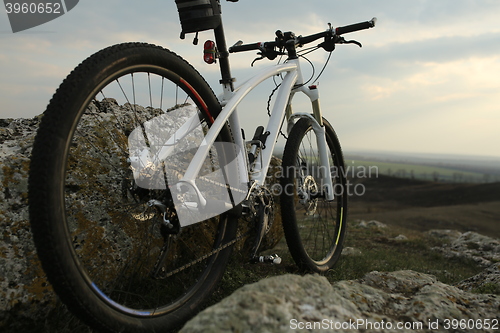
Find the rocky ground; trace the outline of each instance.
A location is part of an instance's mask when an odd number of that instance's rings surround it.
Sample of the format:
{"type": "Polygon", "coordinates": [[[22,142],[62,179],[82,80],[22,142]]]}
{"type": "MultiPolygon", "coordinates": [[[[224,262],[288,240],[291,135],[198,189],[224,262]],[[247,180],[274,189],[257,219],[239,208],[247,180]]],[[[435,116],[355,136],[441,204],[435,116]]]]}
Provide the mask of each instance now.
{"type": "MultiPolygon", "coordinates": [[[[492,211],[497,208],[492,205],[480,210],[491,220],[483,225],[475,220],[473,231],[468,230],[461,219],[457,225],[452,222],[442,224],[426,225],[429,237],[442,239],[442,245],[434,247],[435,251],[451,259],[458,256],[470,258],[484,268],[482,272],[452,286],[441,283],[432,275],[409,270],[391,272],[373,271],[359,279],[331,283],[323,277],[315,275],[302,276],[286,274],[266,279],[243,287],[217,304],[203,311],[183,328],[182,332],[268,332],[313,331],[306,328],[320,328],[316,331],[410,332],[417,331],[426,332],[447,331],[451,332],[494,331],[494,319],[498,331],[500,327],[500,245],[498,238],[498,217],[492,211]],[[404,330],[396,328],[397,323],[423,325],[404,330]],[[458,230],[438,228],[456,225],[458,230]],[[356,322],[356,328],[344,326],[356,322]]],[[[56,306],[57,300],[40,267],[31,237],[28,219],[27,178],[32,142],[39,121],[39,117],[32,119],[0,120],[0,331],[29,331],[21,325],[25,322],[30,326],[30,331],[44,332],[42,328],[33,330],[34,323],[44,323],[48,315],[56,306]]],[[[372,198],[374,203],[365,210],[360,209],[357,213],[385,217],[389,220],[397,218],[388,214],[389,206],[384,212],[376,198],[372,198]]],[[[358,227],[392,228],[377,221],[363,222],[358,222],[358,227]]],[[[423,214],[421,207],[398,203],[398,207],[408,208],[405,213],[423,214]]],[[[423,200],[417,191],[428,185],[416,184],[415,199],[423,200]]],[[[355,248],[346,248],[345,254],[357,255],[359,250],[355,248]]],[[[494,200],[486,200],[485,204],[491,205],[494,200]]],[[[486,185],[479,188],[487,192],[486,185]]],[[[385,206],[387,201],[380,200],[385,206]]]]}
{"type": "MultiPolygon", "coordinates": [[[[459,256],[472,259],[485,268],[483,272],[452,286],[439,282],[434,276],[409,270],[390,272],[370,272],[361,279],[331,283],[324,277],[317,275],[283,275],[262,280],[256,283],[244,286],[219,303],[205,310],[185,325],[181,332],[288,332],[292,331],[337,332],[497,332],[500,328],[500,241],[474,232],[461,232],[450,230],[431,230],[427,236],[443,239],[448,244],[434,249],[452,258],[459,256]],[[479,290],[494,292],[497,294],[481,294],[479,290]]],[[[362,222],[359,227],[388,228],[385,224],[376,221],[362,222]]],[[[356,255],[356,249],[349,249],[350,255],[356,255]]]]}
{"type": "MultiPolygon", "coordinates": [[[[269,278],[241,288],[218,304],[207,309],[186,324],[180,332],[283,332],[298,331],[339,332],[471,332],[475,331],[494,332],[498,330],[493,327],[500,319],[500,299],[497,295],[475,294],[439,282],[433,276],[412,271],[398,271],[394,272],[371,272],[362,279],[353,281],[341,281],[332,285],[326,278],[316,275],[286,275],[269,278]],[[491,322],[490,329],[474,329],[487,322],[491,322]],[[455,326],[454,319],[460,321],[455,326]],[[459,323],[465,323],[462,329],[459,323]]],[[[498,265],[496,271],[498,276],[498,265]]]]}

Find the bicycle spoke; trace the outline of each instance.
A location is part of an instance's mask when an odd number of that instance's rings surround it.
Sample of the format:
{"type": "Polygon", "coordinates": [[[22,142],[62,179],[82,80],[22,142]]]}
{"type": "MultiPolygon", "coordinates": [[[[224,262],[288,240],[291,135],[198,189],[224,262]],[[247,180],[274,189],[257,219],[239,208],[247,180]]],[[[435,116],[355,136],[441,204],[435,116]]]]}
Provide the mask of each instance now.
{"type": "MultiPolygon", "coordinates": [[[[132,189],[134,181],[128,160],[129,154],[127,136],[135,128],[140,128],[146,140],[147,148],[152,148],[146,123],[158,116],[168,99],[166,92],[170,89],[174,97],[168,110],[173,110],[182,105],[193,105],[191,97],[171,81],[150,72],[131,74],[112,80],[110,84],[99,91],[100,103],[96,97],[91,98],[93,104],[88,108],[75,132],[74,144],[70,151],[74,163],[70,165],[67,173],[73,187],[66,200],[70,207],[68,219],[77,252],[94,284],[113,301],[134,308],[145,309],[154,312],[183,295],[183,288],[179,288],[179,284],[187,286],[191,283],[195,283],[218,252],[215,239],[216,229],[212,221],[184,229],[183,236],[168,236],[170,246],[161,252],[165,245],[165,235],[161,235],[162,215],[146,205],[149,199],[161,199],[161,193],[145,189],[132,189]],[[162,270],[170,277],[159,279],[153,277],[154,270],[162,270]],[[88,254],[101,251],[108,249],[98,262],[88,254]],[[128,247],[120,248],[112,245],[127,239],[128,247]],[[125,105],[110,104],[106,101],[124,99],[125,105]],[[159,102],[158,113],[153,107],[155,100],[159,102]],[[87,207],[102,206],[86,212],[87,207]],[[107,269],[103,270],[102,264],[106,264],[107,269]],[[130,88],[130,95],[125,88],[130,88]],[[119,96],[111,94],[118,92],[119,96]]],[[[214,167],[214,160],[210,156],[207,166],[214,167]]],[[[178,166],[171,166],[168,172],[174,172],[178,166]]],[[[206,127],[208,122],[202,121],[199,126],[206,127]]]]}

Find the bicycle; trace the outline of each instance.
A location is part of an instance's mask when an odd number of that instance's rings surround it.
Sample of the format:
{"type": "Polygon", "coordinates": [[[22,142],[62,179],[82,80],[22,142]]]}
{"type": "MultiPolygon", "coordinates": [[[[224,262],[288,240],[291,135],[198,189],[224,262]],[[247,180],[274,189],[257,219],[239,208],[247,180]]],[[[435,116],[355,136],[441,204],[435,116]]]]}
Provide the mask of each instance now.
{"type": "Polygon", "coordinates": [[[287,140],[282,159],[280,187],[284,234],[291,254],[300,269],[321,273],[331,268],[339,258],[346,230],[347,196],[341,189],[346,185],[341,147],[332,126],[322,115],[319,102],[319,88],[304,81],[300,66],[303,54],[319,49],[332,53],[336,44],[359,43],[345,40],[343,34],[373,27],[377,19],[325,31],[305,37],[277,31],[275,41],[250,44],[238,43],[227,49],[218,0],[176,0],[183,30],[182,35],[214,29],[215,41],[203,44],[206,63],[219,62],[223,92],[219,100],[198,72],[178,55],[161,47],[142,43],[119,44],[100,51],[83,61],[61,84],[45,111],[33,148],[29,185],[30,216],[35,243],[43,267],[57,294],[73,313],[95,329],[112,332],[157,332],[182,324],[194,314],[220,281],[234,245],[249,234],[237,234],[238,218],[248,222],[254,241],[250,260],[280,262],[280,257],[259,257],[259,246],[274,217],[273,191],[266,184],[266,174],[282,124],[286,123],[287,140]],[[281,79],[271,95],[277,94],[267,127],[259,126],[251,140],[247,142],[240,127],[236,107],[253,88],[268,78],[281,79]],[[229,65],[229,54],[256,50],[263,60],[286,56],[286,60],[262,71],[235,88],[229,65]],[[299,91],[308,96],[312,104],[312,112],[292,112],[292,99],[299,91]],[[298,48],[321,39],[321,43],[301,53],[298,48]]]}

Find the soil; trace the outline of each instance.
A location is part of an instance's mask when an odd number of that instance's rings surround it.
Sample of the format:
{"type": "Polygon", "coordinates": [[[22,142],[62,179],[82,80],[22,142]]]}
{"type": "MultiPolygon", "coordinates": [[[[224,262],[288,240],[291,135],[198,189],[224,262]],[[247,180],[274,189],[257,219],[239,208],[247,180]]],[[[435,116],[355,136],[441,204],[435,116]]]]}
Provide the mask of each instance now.
{"type": "MultiPolygon", "coordinates": [[[[446,183],[428,182],[409,179],[404,179],[379,175],[379,178],[358,180],[354,183],[364,184],[365,192],[363,196],[350,196],[349,209],[350,220],[377,220],[386,224],[399,226],[420,231],[426,231],[432,229],[454,229],[462,232],[469,231],[474,231],[491,237],[500,238],[500,183],[471,184],[461,183],[446,183]]],[[[359,186],[357,193],[362,193],[359,186]]]]}

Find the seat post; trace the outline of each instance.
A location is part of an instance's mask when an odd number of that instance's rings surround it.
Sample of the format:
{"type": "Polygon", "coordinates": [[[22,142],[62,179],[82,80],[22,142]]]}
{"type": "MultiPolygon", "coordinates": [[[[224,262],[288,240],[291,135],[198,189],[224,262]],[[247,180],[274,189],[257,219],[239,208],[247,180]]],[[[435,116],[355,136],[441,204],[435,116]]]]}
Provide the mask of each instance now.
{"type": "Polygon", "coordinates": [[[233,91],[234,87],[233,83],[236,79],[232,78],[229,61],[229,53],[226,42],[223,24],[221,23],[214,31],[216,42],[217,47],[219,54],[219,61],[221,74],[222,78],[219,82],[225,86],[229,86],[231,91],[233,91]]]}

